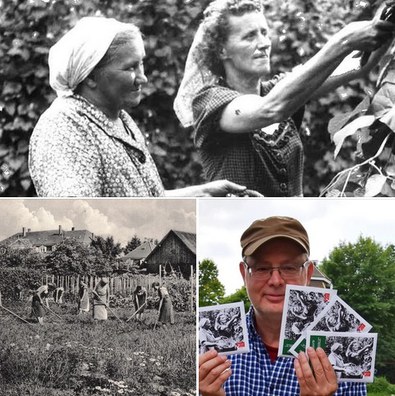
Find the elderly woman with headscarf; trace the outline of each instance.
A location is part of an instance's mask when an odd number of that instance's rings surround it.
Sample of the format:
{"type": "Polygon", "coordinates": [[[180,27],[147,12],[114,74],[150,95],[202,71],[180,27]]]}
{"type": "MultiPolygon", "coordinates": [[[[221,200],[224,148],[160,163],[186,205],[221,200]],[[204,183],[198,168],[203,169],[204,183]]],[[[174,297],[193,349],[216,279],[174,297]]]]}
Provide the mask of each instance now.
{"type": "Polygon", "coordinates": [[[337,377],[339,379],[341,378],[346,369],[346,365],[343,359],[342,352],[343,354],[343,347],[341,343],[335,342],[330,348],[331,353],[327,356],[332,366],[333,367],[337,377]]]}
{"type": "MultiPolygon", "coordinates": [[[[32,134],[29,151],[29,168],[38,196],[162,196],[166,193],[154,162],[146,146],[144,136],[126,110],[139,104],[142,85],[147,82],[143,66],[145,52],[141,34],[136,26],[111,19],[96,17],[87,17],[82,19],[50,49],[49,56],[50,86],[57,91],[58,97],[40,118],[32,134]]],[[[187,187],[183,189],[168,191],[169,195],[199,196],[243,194],[245,187],[223,180],[218,183],[187,187]]]]}
{"type": "Polygon", "coordinates": [[[206,352],[211,349],[215,348],[221,340],[223,338],[220,336],[216,337],[213,333],[211,323],[209,318],[204,317],[199,320],[199,353],[202,354],[206,352]]]}
{"type": "Polygon", "coordinates": [[[266,196],[301,196],[303,192],[303,145],[298,131],[303,117],[304,104],[311,99],[321,96],[353,79],[365,76],[377,62],[382,53],[376,52],[362,68],[358,59],[353,59],[355,67],[341,72],[337,68],[346,56],[354,50],[371,51],[386,43],[393,37],[394,24],[378,20],[352,22],[332,37],[312,59],[286,75],[272,77],[270,67],[271,40],[269,27],[264,15],[264,7],[260,0],[214,0],[207,8],[187,58],[184,77],[175,101],[175,110],[184,127],[194,125],[194,138],[207,180],[227,179],[241,184],[266,196]]]}

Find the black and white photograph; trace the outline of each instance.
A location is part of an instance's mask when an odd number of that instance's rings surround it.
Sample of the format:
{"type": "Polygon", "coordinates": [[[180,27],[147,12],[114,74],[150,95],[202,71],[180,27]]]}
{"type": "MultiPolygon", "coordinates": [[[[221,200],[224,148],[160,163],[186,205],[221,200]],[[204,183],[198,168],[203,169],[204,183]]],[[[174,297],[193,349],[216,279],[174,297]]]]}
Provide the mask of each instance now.
{"type": "MultiPolygon", "coordinates": [[[[305,330],[335,332],[369,332],[373,327],[344,301],[337,294],[335,299],[319,314],[314,322],[305,330]]],[[[305,351],[305,334],[303,334],[290,349],[290,352],[296,357],[299,351],[305,351]]]]}
{"type": "Polygon", "coordinates": [[[2,218],[0,228],[0,360],[1,364],[0,381],[2,395],[45,395],[49,396],[123,394],[158,395],[165,394],[195,395],[196,349],[196,201],[191,199],[161,200],[112,199],[32,200],[0,199],[2,218]]]}
{"type": "Polygon", "coordinates": [[[219,354],[231,354],[249,352],[249,345],[246,324],[245,311],[243,303],[239,302],[199,308],[199,353],[201,354],[211,349],[215,349],[219,354]]]}
{"type": "Polygon", "coordinates": [[[377,333],[337,333],[325,332],[307,331],[307,347],[311,346],[316,349],[318,347],[324,349],[334,369],[339,382],[364,382],[368,383],[373,382],[375,370],[375,362],[377,339],[377,333]]]}
{"type": "Polygon", "coordinates": [[[286,285],[286,290],[285,294],[284,307],[282,315],[281,329],[279,345],[279,356],[293,356],[290,349],[296,341],[332,300],[336,295],[338,291],[331,289],[326,289],[306,286],[286,285]]]}

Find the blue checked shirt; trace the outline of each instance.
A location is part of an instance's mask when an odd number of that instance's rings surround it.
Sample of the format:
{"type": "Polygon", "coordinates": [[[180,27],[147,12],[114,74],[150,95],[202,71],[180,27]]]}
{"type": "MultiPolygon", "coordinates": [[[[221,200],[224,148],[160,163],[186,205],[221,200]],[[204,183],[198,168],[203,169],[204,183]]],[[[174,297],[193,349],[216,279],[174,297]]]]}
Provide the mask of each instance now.
{"type": "MultiPolygon", "coordinates": [[[[227,396],[254,396],[258,395],[277,396],[300,396],[300,390],[293,364],[293,358],[278,357],[273,364],[265,347],[255,329],[252,319],[252,309],[247,313],[247,327],[249,335],[250,351],[251,352],[233,355],[228,358],[232,361],[232,376],[224,383],[224,388],[227,396]]],[[[367,392],[366,385],[362,383],[341,382],[334,396],[366,396],[367,392]]]]}

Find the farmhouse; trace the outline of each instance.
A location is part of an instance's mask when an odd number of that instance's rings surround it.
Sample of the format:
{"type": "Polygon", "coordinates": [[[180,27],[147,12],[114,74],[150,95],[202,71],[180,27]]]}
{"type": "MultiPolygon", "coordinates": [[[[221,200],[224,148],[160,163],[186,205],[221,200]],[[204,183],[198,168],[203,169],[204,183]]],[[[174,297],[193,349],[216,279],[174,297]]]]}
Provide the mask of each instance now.
{"type": "Polygon", "coordinates": [[[316,287],[329,288],[333,288],[332,282],[331,282],[329,278],[325,275],[315,266],[314,267],[314,271],[310,282],[310,286],[316,287]]]}
{"type": "Polygon", "coordinates": [[[145,241],[139,246],[121,258],[121,260],[130,265],[140,265],[142,260],[143,260],[151,253],[155,246],[151,241],[145,241]]]}
{"type": "Polygon", "coordinates": [[[165,274],[178,274],[188,279],[191,274],[191,265],[194,273],[196,269],[196,234],[178,231],[174,230],[170,230],[158,244],[143,261],[142,266],[146,269],[148,273],[159,273],[160,266],[165,274]]]}
{"type": "Polygon", "coordinates": [[[63,230],[61,224],[57,230],[39,231],[31,231],[31,229],[23,227],[22,232],[17,233],[2,241],[0,241],[0,246],[16,249],[32,248],[38,252],[47,253],[56,250],[56,246],[63,242],[66,239],[74,239],[87,246],[90,245],[92,239],[95,239],[94,234],[87,230],[75,230],[73,226],[70,231],[63,230]]]}

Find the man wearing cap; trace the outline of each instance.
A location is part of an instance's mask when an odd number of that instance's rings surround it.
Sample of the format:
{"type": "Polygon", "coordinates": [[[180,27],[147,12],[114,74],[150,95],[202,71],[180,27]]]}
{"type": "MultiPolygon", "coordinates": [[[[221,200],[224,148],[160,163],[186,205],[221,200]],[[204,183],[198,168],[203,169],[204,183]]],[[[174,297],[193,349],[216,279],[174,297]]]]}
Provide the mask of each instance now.
{"type": "Polygon", "coordinates": [[[337,383],[336,375],[328,358],[322,349],[308,349],[307,354],[310,360],[310,365],[305,354],[301,353],[297,359],[277,356],[286,284],[308,285],[314,269],[314,264],[309,260],[310,248],[308,235],[302,224],[294,218],[275,216],[253,222],[241,236],[242,258],[239,267],[252,306],[247,315],[247,327],[249,335],[250,352],[227,357],[218,355],[216,351],[209,351],[199,357],[199,390],[202,396],[230,396],[279,395],[290,396],[294,395],[309,396],[313,395],[322,396],[363,396],[367,394],[365,384],[357,383],[337,383]]]}

